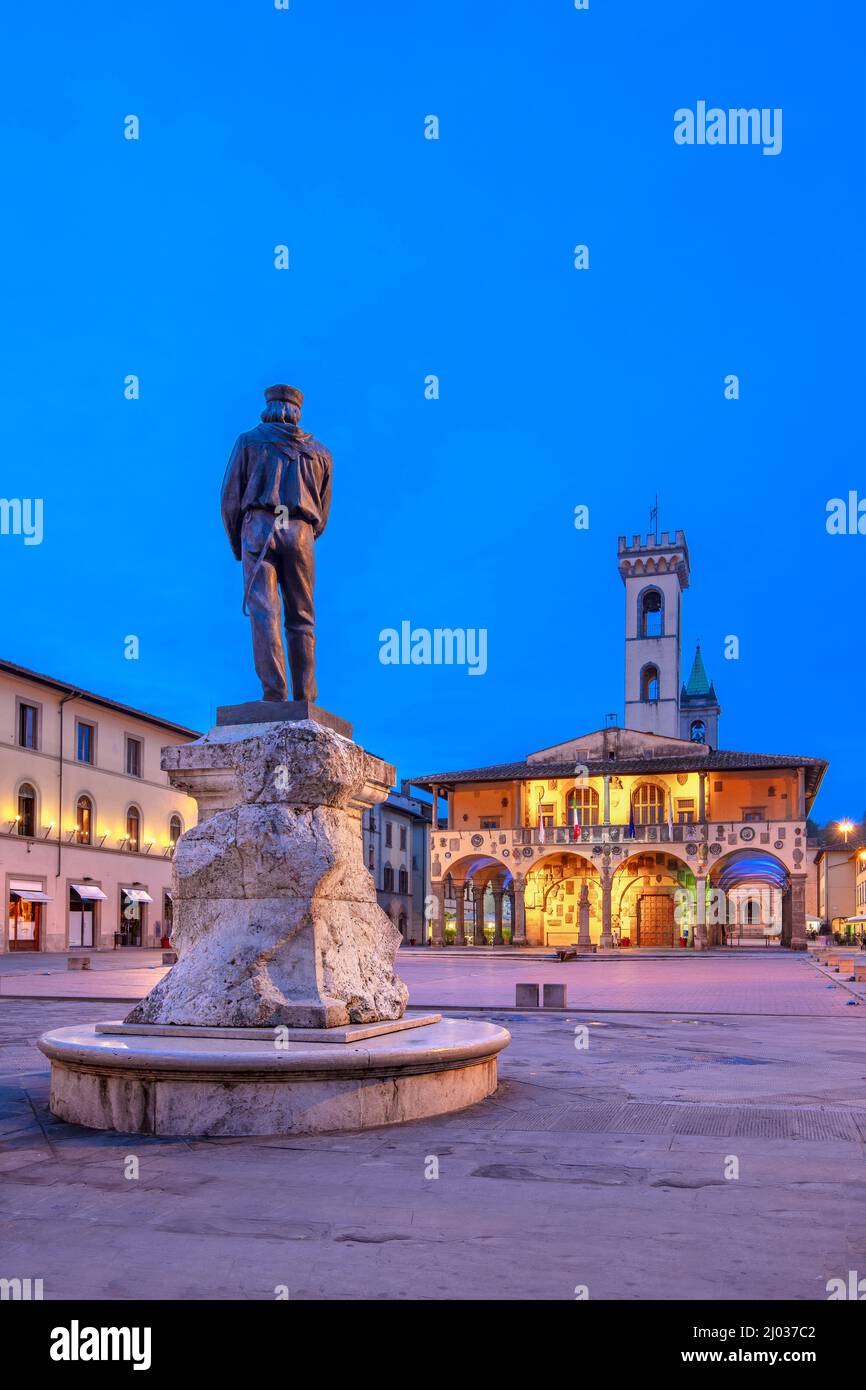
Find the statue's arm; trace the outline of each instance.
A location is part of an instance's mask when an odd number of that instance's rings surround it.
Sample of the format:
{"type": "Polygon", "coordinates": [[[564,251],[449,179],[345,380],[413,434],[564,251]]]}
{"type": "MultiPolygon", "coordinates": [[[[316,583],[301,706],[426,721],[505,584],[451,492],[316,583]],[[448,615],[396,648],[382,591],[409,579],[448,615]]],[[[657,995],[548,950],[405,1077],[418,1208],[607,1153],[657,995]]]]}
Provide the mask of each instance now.
{"type": "Polygon", "coordinates": [[[240,560],[242,556],[241,545],[241,531],[243,519],[242,500],[245,478],[244,456],[245,450],[240,438],[235,445],[226,470],[221,493],[221,509],[224,526],[235,558],[240,560]]]}
{"type": "Polygon", "coordinates": [[[325,530],[329,516],[331,501],[332,469],[332,460],[330,454],[326,453],[323,456],[323,476],[319,494],[321,521],[315,533],[315,539],[319,538],[325,530]]]}

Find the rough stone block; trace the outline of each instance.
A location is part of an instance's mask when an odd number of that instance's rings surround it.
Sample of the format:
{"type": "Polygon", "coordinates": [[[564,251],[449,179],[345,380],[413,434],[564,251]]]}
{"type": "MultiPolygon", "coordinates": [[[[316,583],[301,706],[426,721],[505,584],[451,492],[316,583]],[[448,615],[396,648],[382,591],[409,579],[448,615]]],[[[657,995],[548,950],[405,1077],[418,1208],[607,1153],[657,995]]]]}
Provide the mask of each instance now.
{"type": "Polygon", "coordinates": [[[517,1008],[537,1008],[539,1005],[539,985],[532,983],[517,983],[515,987],[515,1003],[517,1008]]]}
{"type": "Polygon", "coordinates": [[[178,963],[128,1015],[126,1022],[241,1027],[291,1026],[320,1028],[401,1018],[409,992],[393,970],[401,934],[378,905],[373,881],[362,860],[361,810],[384,800],[394,777],[392,768],[335,732],[309,721],[218,727],[196,742],[164,749],[162,763],[172,783],[196,798],[203,818],[179,839],[173,862],[175,917],[171,940],[178,963]]]}

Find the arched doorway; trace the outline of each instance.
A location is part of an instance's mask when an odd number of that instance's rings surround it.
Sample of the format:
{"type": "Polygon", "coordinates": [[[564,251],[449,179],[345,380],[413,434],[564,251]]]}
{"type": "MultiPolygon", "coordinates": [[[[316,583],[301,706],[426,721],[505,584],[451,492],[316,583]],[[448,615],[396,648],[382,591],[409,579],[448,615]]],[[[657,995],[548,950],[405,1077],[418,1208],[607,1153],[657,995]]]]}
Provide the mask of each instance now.
{"type": "Polygon", "coordinates": [[[616,869],[612,892],[612,938],[623,948],[665,950],[677,948],[684,942],[690,945],[691,931],[688,923],[678,911],[677,892],[694,888],[694,876],[686,863],[675,856],[658,851],[633,854],[616,869]]]}
{"type": "Polygon", "coordinates": [[[752,945],[777,946],[790,943],[790,930],[785,932],[790,903],[790,876],[786,867],[775,855],[759,850],[744,848],[732,851],[713,865],[710,872],[711,898],[708,934],[710,941],[739,947],[752,945]]]}
{"type": "Polygon", "coordinates": [[[443,940],[445,945],[470,946],[480,947],[505,944],[513,939],[514,906],[512,894],[513,884],[511,870],[490,856],[474,856],[463,858],[450,865],[443,881],[444,897],[444,915],[443,940]]]}
{"type": "Polygon", "coordinates": [[[580,929],[580,907],[583,885],[587,886],[589,903],[588,925],[591,944],[599,945],[602,928],[602,900],[600,875],[594,863],[587,857],[576,852],[566,851],[545,856],[533,865],[526,877],[525,897],[527,942],[533,944],[558,947],[577,943],[580,929]]]}

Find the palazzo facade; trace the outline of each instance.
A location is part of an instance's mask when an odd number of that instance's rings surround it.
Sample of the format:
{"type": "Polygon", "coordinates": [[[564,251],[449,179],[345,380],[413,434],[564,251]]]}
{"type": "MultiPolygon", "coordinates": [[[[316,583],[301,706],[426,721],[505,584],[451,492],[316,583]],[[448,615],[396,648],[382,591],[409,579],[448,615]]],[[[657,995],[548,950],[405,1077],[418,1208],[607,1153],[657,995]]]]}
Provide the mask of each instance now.
{"type": "Polygon", "coordinates": [[[689,556],[683,532],[619,541],[619,567],[626,591],[625,721],[532,753],[521,762],[441,773],[411,780],[434,800],[430,841],[430,944],[581,945],[587,949],[702,948],[760,940],[802,950],[806,945],[807,817],[828,764],[818,757],[724,751],[717,747],[720,706],[698,650],[687,683],[680,678],[681,593],[689,583],[689,556]],[[447,828],[441,828],[440,814],[447,800],[447,828]]]}
{"type": "Polygon", "coordinates": [[[4,661],[0,663],[0,866],[7,907],[0,928],[0,952],[27,952],[155,946],[170,935],[173,913],[171,858],[177,838],[196,821],[196,802],[171,786],[160,765],[162,747],[198,738],[196,732],[56,679],[4,661]]]}

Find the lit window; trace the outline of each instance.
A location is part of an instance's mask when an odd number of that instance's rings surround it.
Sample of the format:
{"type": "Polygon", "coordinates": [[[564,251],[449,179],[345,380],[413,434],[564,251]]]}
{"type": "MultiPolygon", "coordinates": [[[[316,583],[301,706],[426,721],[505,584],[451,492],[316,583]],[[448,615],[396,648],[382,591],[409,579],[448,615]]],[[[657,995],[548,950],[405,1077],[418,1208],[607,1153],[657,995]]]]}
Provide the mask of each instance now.
{"type": "Polygon", "coordinates": [[[182,825],[181,818],[177,815],[171,815],[169,826],[169,836],[171,845],[176,845],[182,833],[182,825]]]}
{"type": "Polygon", "coordinates": [[[36,811],[36,792],[31,784],[25,783],[19,788],[18,797],[18,831],[19,835],[31,838],[35,836],[36,811]]]}
{"type": "Polygon", "coordinates": [[[635,823],[643,825],[663,824],[665,807],[665,794],[662,788],[654,785],[642,783],[637,786],[632,798],[632,803],[635,823]]]}
{"type": "Polygon", "coordinates": [[[140,847],[141,827],[141,816],[137,807],[133,806],[127,811],[126,828],[128,848],[137,853],[140,847]]]}
{"type": "Polygon", "coordinates": [[[573,827],[576,821],[581,826],[599,824],[599,798],[598,793],[595,789],[588,787],[576,788],[568,794],[568,825],[573,827]]]}
{"type": "Polygon", "coordinates": [[[78,798],[76,805],[76,823],[75,838],[77,843],[87,845],[91,844],[92,832],[93,808],[90,798],[84,794],[78,798]]]}

